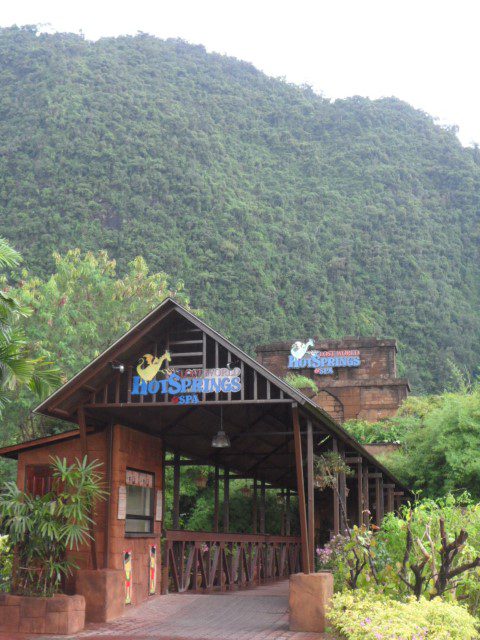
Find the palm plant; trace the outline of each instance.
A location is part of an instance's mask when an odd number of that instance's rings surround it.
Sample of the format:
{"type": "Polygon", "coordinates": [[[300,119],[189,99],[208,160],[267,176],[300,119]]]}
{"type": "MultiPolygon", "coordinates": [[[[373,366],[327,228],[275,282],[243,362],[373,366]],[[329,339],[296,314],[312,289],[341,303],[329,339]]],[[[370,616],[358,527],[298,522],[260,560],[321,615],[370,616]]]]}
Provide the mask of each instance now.
{"type": "Polygon", "coordinates": [[[98,461],[88,462],[86,457],[81,461],[77,459],[71,464],[67,463],[66,459],[52,458],[53,480],[52,490],[39,498],[19,489],[14,482],[6,483],[5,490],[0,496],[0,522],[3,530],[8,536],[15,559],[13,567],[10,589],[14,594],[50,596],[60,589],[62,577],[70,574],[76,565],[67,558],[67,550],[77,549],[88,542],[90,537],[89,528],[93,522],[91,517],[97,500],[105,498],[106,493],[102,487],[102,477],[98,470],[101,465],[98,461]]]}
{"type": "MultiPolygon", "coordinates": [[[[43,396],[58,384],[60,378],[58,369],[42,358],[33,359],[29,357],[28,346],[24,333],[19,324],[21,318],[30,315],[30,309],[21,306],[11,293],[5,279],[3,279],[4,286],[0,293],[0,414],[9,398],[9,393],[20,385],[24,385],[31,389],[37,396],[43,396]]],[[[16,268],[21,261],[21,257],[4,239],[0,238],[0,268],[9,269],[16,268]]]]}

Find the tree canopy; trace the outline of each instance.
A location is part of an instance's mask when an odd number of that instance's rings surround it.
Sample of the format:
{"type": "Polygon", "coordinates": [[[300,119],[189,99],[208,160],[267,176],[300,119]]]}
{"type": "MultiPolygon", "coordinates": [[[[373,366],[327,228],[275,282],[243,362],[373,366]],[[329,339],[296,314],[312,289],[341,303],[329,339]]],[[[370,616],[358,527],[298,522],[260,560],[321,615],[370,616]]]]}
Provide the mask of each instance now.
{"type": "Polygon", "coordinates": [[[480,169],[477,151],[461,147],[453,130],[437,126],[431,117],[394,98],[326,100],[306,87],[298,87],[266,76],[250,65],[177,40],[163,41],[145,34],[89,42],[74,34],[39,34],[34,27],[0,29],[0,218],[2,232],[25,257],[33,274],[48,277],[55,268],[53,251],[106,249],[116,260],[121,277],[134,257],[141,254],[150,268],[186,281],[194,306],[205,310],[207,320],[252,354],[258,343],[315,335],[330,339],[347,335],[374,335],[399,339],[402,374],[408,375],[416,392],[444,390],[448,357],[474,371],[480,356],[480,169]]]}

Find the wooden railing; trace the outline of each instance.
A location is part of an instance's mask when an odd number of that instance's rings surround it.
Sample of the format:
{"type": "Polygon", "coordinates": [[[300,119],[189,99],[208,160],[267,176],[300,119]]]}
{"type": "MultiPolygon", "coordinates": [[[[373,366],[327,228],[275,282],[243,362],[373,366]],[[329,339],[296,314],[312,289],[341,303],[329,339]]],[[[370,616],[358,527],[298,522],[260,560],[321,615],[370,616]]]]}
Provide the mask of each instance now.
{"type": "Polygon", "coordinates": [[[300,571],[300,538],[292,536],[284,536],[245,534],[231,534],[185,531],[166,531],[164,575],[169,577],[164,583],[163,592],[205,592],[250,587],[267,582],[288,577],[289,575],[300,571]]]}

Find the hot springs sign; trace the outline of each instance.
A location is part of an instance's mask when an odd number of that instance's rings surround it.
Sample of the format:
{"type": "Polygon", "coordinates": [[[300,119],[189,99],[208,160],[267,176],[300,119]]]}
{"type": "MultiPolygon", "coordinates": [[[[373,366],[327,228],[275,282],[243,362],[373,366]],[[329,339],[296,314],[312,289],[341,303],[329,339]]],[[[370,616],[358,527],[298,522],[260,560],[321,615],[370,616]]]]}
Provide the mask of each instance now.
{"type": "Polygon", "coordinates": [[[156,359],[150,354],[143,355],[137,366],[138,375],[133,377],[131,393],[132,396],[143,396],[150,395],[154,396],[158,394],[170,396],[172,404],[196,404],[200,402],[199,394],[224,393],[238,393],[242,386],[240,375],[241,371],[239,367],[230,368],[198,369],[179,369],[171,368],[167,365],[165,369],[161,369],[163,362],[170,363],[171,359],[170,353],[166,351],[164,355],[156,359]],[[157,379],[159,373],[161,378],[157,379]]]}
{"type": "Polygon", "coordinates": [[[332,375],[335,368],[352,367],[358,367],[361,363],[359,350],[324,351],[310,350],[314,345],[314,341],[310,338],[307,342],[303,343],[299,340],[292,345],[288,363],[288,369],[314,369],[314,373],[320,375],[332,375]]]}

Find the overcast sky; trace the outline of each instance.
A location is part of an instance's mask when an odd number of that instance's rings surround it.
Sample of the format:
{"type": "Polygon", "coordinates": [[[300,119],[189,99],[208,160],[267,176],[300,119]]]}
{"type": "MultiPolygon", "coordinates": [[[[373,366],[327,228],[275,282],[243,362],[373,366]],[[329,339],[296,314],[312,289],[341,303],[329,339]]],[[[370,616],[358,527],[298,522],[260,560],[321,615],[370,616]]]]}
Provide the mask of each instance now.
{"type": "Polygon", "coordinates": [[[143,31],[162,37],[181,37],[192,43],[204,44],[207,50],[231,55],[250,62],[269,75],[286,77],[287,81],[309,84],[318,92],[330,98],[360,95],[373,98],[394,95],[431,114],[441,123],[459,126],[459,136],[464,145],[480,141],[480,90],[479,86],[480,38],[480,2],[476,0],[247,0],[160,0],[154,1],[90,0],[3,0],[0,5],[0,25],[43,24],[45,30],[82,32],[90,39],[143,31]]]}

